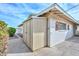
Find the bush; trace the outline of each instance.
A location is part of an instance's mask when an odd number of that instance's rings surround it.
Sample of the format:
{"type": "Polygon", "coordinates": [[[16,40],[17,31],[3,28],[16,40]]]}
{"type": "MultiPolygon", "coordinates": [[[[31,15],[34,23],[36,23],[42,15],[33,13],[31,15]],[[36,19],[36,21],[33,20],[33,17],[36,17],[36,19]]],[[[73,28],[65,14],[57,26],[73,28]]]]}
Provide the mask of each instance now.
{"type": "Polygon", "coordinates": [[[7,24],[3,21],[0,21],[0,55],[3,55],[7,53],[5,52],[7,47],[6,48],[7,44],[8,34],[7,28],[7,24]]]}
{"type": "Polygon", "coordinates": [[[7,46],[6,48],[7,44],[7,41],[9,37],[8,38],[8,34],[7,31],[1,30],[0,31],[0,55],[3,55],[7,53],[6,49],[7,51],[7,46]]]}
{"type": "Polygon", "coordinates": [[[4,21],[0,21],[0,30],[1,30],[7,27],[7,25],[4,21]]]}
{"type": "Polygon", "coordinates": [[[0,36],[8,35],[8,32],[7,25],[4,21],[0,21],[0,36]]]}
{"type": "Polygon", "coordinates": [[[9,27],[8,30],[9,36],[12,37],[13,37],[16,31],[16,29],[12,27],[9,27]]]}

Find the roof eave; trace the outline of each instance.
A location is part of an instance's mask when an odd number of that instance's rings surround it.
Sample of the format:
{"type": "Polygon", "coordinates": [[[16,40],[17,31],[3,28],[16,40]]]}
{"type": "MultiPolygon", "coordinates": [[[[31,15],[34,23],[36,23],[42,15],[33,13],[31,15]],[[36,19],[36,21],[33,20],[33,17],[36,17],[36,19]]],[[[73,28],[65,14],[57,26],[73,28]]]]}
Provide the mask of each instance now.
{"type": "Polygon", "coordinates": [[[79,24],[79,22],[77,21],[70,15],[59,6],[59,5],[55,3],[56,4],[53,4],[49,7],[36,15],[37,16],[39,16],[49,11],[54,8],[56,8],[65,15],[71,19],[71,21],[77,23],[75,24],[79,24]]]}
{"type": "Polygon", "coordinates": [[[79,22],[75,19],[69,14],[65,11],[58,5],[56,3],[55,8],[56,8],[65,15],[69,18],[72,20],[70,21],[77,23],[75,24],[79,24],[79,22]]]}

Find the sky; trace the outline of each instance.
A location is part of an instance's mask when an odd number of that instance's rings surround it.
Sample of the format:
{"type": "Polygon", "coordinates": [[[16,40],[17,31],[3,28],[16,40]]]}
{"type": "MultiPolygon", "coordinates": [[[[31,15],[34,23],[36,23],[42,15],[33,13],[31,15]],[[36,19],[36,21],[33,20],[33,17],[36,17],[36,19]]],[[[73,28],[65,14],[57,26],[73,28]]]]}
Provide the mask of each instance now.
{"type": "MultiPolygon", "coordinates": [[[[47,8],[51,5],[53,4],[47,3],[48,4],[44,3],[0,3],[0,20],[1,20],[5,21],[8,25],[9,26],[16,27],[20,24],[25,20],[26,20],[29,15],[33,13],[34,14],[36,14],[47,8]]],[[[62,3],[60,4],[59,4],[63,9],[77,20],[79,20],[79,4],[75,3],[77,4],[73,3],[62,3]]]]}

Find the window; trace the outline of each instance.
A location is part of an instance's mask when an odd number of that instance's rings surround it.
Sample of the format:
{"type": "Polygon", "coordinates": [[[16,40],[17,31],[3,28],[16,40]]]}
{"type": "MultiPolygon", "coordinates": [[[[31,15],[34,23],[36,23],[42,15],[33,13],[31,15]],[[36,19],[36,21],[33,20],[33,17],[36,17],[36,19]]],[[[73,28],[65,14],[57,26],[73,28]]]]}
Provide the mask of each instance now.
{"type": "Polygon", "coordinates": [[[66,24],[65,23],[57,22],[56,23],[56,30],[66,30],[66,24]]]}

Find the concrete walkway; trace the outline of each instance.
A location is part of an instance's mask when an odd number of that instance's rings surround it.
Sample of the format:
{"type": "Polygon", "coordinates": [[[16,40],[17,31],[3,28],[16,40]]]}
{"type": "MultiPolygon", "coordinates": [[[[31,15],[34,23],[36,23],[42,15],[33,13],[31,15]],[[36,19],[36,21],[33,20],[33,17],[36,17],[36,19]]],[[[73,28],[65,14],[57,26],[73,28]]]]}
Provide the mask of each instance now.
{"type": "Polygon", "coordinates": [[[20,37],[16,35],[16,36],[10,38],[8,42],[8,54],[18,54],[23,53],[27,53],[31,52],[28,48],[27,46],[26,48],[26,46],[20,37]]]}
{"type": "Polygon", "coordinates": [[[79,56],[79,37],[72,37],[74,38],[70,38],[70,39],[65,41],[62,43],[51,48],[45,47],[46,48],[42,48],[34,52],[31,52],[24,44],[21,40],[22,39],[11,39],[9,42],[9,50],[8,54],[9,52],[8,56],[79,56]]]}

